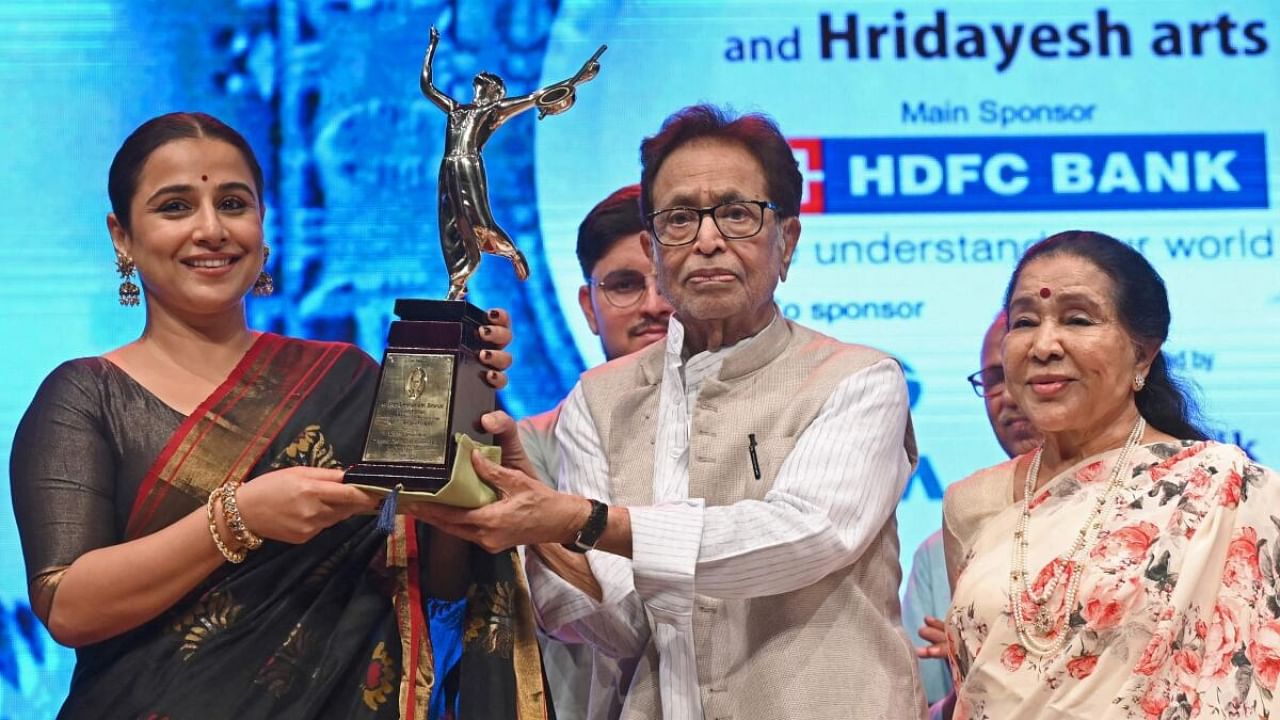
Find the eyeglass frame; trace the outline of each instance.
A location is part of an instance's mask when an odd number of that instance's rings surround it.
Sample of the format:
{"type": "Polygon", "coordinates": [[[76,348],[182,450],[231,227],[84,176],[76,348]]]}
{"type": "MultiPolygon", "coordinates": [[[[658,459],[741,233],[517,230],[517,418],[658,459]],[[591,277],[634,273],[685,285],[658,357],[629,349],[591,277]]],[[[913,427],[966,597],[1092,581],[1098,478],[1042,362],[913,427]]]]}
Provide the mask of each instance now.
{"type": "Polygon", "coordinates": [[[677,206],[654,211],[645,215],[646,223],[659,244],[665,247],[679,247],[691,244],[696,241],[698,233],[705,218],[710,216],[716,229],[725,240],[745,239],[756,236],[764,227],[764,210],[772,210],[776,213],[780,213],[780,207],[771,201],[735,199],[722,202],[712,206],[698,208],[686,206],[677,206]],[[735,204],[757,205],[761,210],[760,224],[753,232],[742,235],[731,235],[725,232],[719,225],[714,213],[718,209],[725,206],[735,204]],[[665,242],[655,227],[654,220],[658,215],[676,210],[686,210],[696,212],[698,216],[697,225],[689,240],[683,242],[673,243],[665,242]]]}
{"type": "Polygon", "coordinates": [[[993,397],[1001,392],[1006,381],[1002,365],[997,364],[985,367],[967,376],[966,379],[973,389],[976,395],[982,398],[986,398],[993,397]],[[987,383],[982,378],[983,373],[995,369],[1000,369],[1000,381],[991,385],[999,390],[988,391],[987,383]]]}
{"type": "Polygon", "coordinates": [[[637,270],[625,269],[619,269],[611,272],[599,280],[595,280],[589,277],[587,279],[589,287],[601,289],[600,290],[609,305],[619,310],[629,309],[637,305],[652,288],[656,293],[656,272],[651,272],[647,274],[641,273],[637,270]],[[618,273],[634,273],[641,276],[644,281],[644,286],[630,303],[623,305],[618,304],[611,296],[609,289],[605,283],[608,278],[618,273]]]}

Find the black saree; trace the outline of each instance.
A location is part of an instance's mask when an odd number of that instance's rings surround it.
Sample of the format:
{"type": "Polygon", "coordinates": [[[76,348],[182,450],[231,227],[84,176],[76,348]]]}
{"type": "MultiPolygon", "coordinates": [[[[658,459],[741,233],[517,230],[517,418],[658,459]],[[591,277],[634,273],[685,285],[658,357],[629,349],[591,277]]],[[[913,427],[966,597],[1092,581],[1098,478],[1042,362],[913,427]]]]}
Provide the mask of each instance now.
{"type": "MultiPolygon", "coordinates": [[[[299,546],[269,541],[241,565],[225,565],[168,612],[132,631],[80,650],[70,693],[59,718],[206,718],[326,720],[332,718],[423,718],[455,715],[459,718],[531,720],[550,717],[526,586],[513,552],[491,555],[472,547],[473,584],[467,600],[460,660],[444,678],[436,676],[428,613],[434,604],[422,595],[427,528],[401,516],[389,537],[377,531],[373,517],[352,517],[299,546]],[[445,691],[452,701],[444,713],[430,714],[431,695],[445,691]]],[[[212,490],[227,480],[247,480],[274,469],[295,465],[338,467],[357,458],[377,376],[377,364],[351,345],[299,341],[264,333],[222,385],[170,435],[131,499],[121,543],[154,532],[199,508],[212,490]]]]}

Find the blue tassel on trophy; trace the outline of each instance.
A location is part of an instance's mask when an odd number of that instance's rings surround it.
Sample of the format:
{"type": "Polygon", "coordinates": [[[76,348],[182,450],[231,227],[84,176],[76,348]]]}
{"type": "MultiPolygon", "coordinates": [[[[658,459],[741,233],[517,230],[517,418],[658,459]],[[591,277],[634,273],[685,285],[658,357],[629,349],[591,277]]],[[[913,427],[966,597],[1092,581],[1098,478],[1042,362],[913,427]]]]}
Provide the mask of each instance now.
{"type": "Polygon", "coordinates": [[[397,513],[398,497],[399,493],[403,488],[403,484],[397,484],[381,504],[376,527],[383,534],[389,534],[394,530],[395,516],[397,513]]]}

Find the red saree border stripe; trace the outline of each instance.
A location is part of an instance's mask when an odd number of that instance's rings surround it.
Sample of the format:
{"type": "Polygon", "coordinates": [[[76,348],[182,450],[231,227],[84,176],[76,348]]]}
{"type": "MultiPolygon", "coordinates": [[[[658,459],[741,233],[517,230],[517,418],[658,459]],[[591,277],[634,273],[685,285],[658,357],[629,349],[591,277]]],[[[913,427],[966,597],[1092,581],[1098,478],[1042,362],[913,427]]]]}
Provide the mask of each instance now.
{"type": "MultiPolygon", "coordinates": [[[[418,697],[428,689],[419,687],[419,677],[421,654],[424,642],[429,643],[428,629],[423,607],[420,583],[420,572],[418,553],[417,523],[405,516],[404,520],[407,563],[405,569],[407,580],[411,634],[410,641],[412,652],[411,659],[405,660],[405,671],[411,680],[406,705],[410,713],[401,717],[417,718],[419,708],[426,710],[430,697],[418,697]]],[[[421,714],[425,719],[425,712],[421,714]]]]}
{"type": "MultiPolygon", "coordinates": [[[[191,417],[199,424],[206,420],[220,402],[226,402],[225,406],[217,413],[221,415],[232,410],[248,394],[249,390],[269,365],[270,361],[283,347],[283,343],[278,346],[264,349],[262,353],[265,357],[257,358],[240,372],[239,380],[232,389],[236,392],[227,392],[222,399],[209,403],[223,388],[226,383],[233,380],[231,376],[193,412],[191,417]],[[266,356],[267,350],[272,351],[266,356]]],[[[193,436],[181,439],[177,449],[184,450],[171,469],[168,463],[156,467],[156,480],[169,469],[171,476],[175,476],[199,445],[215,428],[214,422],[203,422],[198,433],[193,436]]],[[[137,520],[144,526],[152,514],[172,488],[166,484],[157,485],[153,484],[150,510],[137,520]]],[[[239,363],[231,375],[236,375],[240,368],[239,363]]]]}
{"type": "MultiPolygon", "coordinates": [[[[129,523],[130,537],[143,532],[170,491],[174,489],[173,481],[207,436],[220,428],[220,419],[229,417],[260,383],[262,377],[282,363],[288,363],[293,357],[281,357],[281,353],[295,341],[277,335],[264,333],[250,350],[257,350],[251,358],[248,353],[234,371],[188,420],[199,424],[198,431],[185,424],[170,442],[174,446],[165,462],[152,465],[155,475],[129,523]]],[[[310,393],[341,358],[347,346],[339,343],[308,343],[299,351],[300,362],[284,370],[284,381],[294,383],[286,389],[275,388],[271,396],[281,398],[265,408],[265,416],[255,419],[256,432],[243,438],[243,449],[212,487],[228,480],[243,478],[261,458],[274,438],[293,417],[310,393]]],[[[247,427],[239,427],[241,433],[249,432],[247,427]]]]}
{"type": "Polygon", "coordinates": [[[265,439],[269,441],[293,416],[301,402],[322,379],[337,361],[341,354],[340,346],[329,344],[324,349],[319,358],[309,366],[289,390],[282,395],[284,399],[263,422],[259,431],[230,465],[223,481],[237,478],[245,472],[240,470],[243,461],[247,461],[250,468],[257,463],[267,444],[259,442],[265,439]]]}
{"type": "MultiPolygon", "coordinates": [[[[262,376],[270,366],[270,361],[281,349],[276,347],[270,356],[260,358],[260,362],[254,364],[252,373],[246,372],[241,382],[237,387],[237,393],[228,394],[225,399],[225,406],[209,409],[210,413],[217,413],[220,417],[233,410],[249,392],[257,380],[262,376]]],[[[195,450],[204,438],[215,429],[215,423],[210,422],[205,424],[203,431],[193,439],[182,460],[183,463],[195,450]]],[[[174,470],[181,466],[181,462],[174,470]]]]}
{"type": "Polygon", "coordinates": [[[397,576],[396,591],[393,599],[397,629],[400,636],[402,672],[399,693],[399,717],[425,720],[428,715],[431,691],[436,682],[432,665],[429,632],[422,603],[417,544],[418,535],[415,523],[404,515],[397,515],[394,530],[387,538],[388,565],[394,567],[397,576]],[[431,672],[431,680],[426,683],[419,682],[423,670],[431,672]]]}
{"type": "MultiPolygon", "coordinates": [[[[144,507],[148,505],[154,510],[162,494],[149,503],[163,470],[183,446],[189,434],[195,431],[210,410],[239,386],[239,382],[247,373],[261,354],[270,348],[277,351],[283,344],[283,337],[263,332],[254,342],[244,356],[228,376],[184,421],[166,444],[140,484],[127,524],[126,537],[132,538],[137,527],[142,524],[144,507]]],[[[207,433],[207,428],[187,448],[178,466],[183,463],[199,440],[207,433]]],[[[247,391],[247,384],[237,398],[247,391]]]]}
{"type": "Polygon", "coordinates": [[[410,658],[416,654],[411,642],[411,620],[408,615],[408,597],[407,578],[401,554],[403,548],[399,540],[404,535],[405,518],[398,515],[394,521],[394,528],[387,538],[387,563],[396,575],[395,591],[392,599],[397,632],[399,636],[401,648],[401,676],[399,684],[398,701],[400,718],[412,717],[410,709],[412,705],[410,701],[413,694],[413,680],[409,673],[410,658]]]}

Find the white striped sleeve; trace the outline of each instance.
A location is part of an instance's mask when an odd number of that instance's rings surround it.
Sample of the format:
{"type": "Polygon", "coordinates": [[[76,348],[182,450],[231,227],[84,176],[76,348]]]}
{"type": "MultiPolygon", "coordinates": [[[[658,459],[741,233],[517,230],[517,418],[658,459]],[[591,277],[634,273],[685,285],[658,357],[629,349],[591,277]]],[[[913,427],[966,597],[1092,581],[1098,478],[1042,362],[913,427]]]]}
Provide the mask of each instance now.
{"type": "MultiPolygon", "coordinates": [[[[634,587],[630,559],[592,550],[586,555],[592,571],[603,592],[603,600],[598,602],[559,577],[539,559],[536,553],[527,553],[526,566],[532,597],[540,624],[548,633],[570,640],[585,640],[610,655],[621,659],[641,655],[649,639],[649,627],[644,606],[634,587]]],[[[565,401],[556,429],[556,437],[561,459],[557,481],[561,491],[610,503],[608,465],[579,384],[565,401]]]]}
{"type": "Polygon", "coordinates": [[[748,500],[717,507],[662,506],[631,510],[634,541],[635,583],[647,600],[666,593],[691,595],[694,582],[698,593],[727,599],[766,596],[800,589],[857,560],[892,515],[912,468],[903,444],[909,409],[904,376],[895,360],[886,359],[846,378],[836,388],[810,426],[802,433],[781,467],[771,491],[760,501],[748,500]],[[696,553],[684,553],[697,525],[696,553]],[[684,559],[682,568],[672,562],[674,555],[684,559]],[[654,549],[654,538],[667,538],[654,549]]]}

